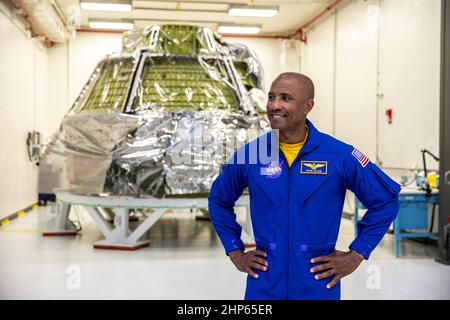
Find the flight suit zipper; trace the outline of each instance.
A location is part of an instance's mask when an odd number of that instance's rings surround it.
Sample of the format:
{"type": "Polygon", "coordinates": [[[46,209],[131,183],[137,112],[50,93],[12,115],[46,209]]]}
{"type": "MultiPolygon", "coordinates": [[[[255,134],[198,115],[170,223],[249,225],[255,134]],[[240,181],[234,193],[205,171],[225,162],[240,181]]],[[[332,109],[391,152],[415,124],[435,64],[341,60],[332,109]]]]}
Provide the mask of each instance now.
{"type": "Polygon", "coordinates": [[[290,220],[291,216],[290,212],[291,206],[291,175],[292,169],[296,163],[296,162],[300,161],[301,157],[305,155],[304,147],[306,146],[303,146],[297,156],[291,164],[291,166],[288,165],[288,243],[287,247],[288,261],[288,275],[287,296],[288,300],[290,296],[290,285],[291,263],[290,241],[291,243],[290,235],[291,231],[290,233],[291,222],[290,220]]]}
{"type": "Polygon", "coordinates": [[[290,167],[288,164],[288,220],[287,218],[288,226],[288,233],[287,237],[288,241],[287,245],[288,265],[288,271],[287,280],[288,278],[287,285],[287,297],[289,300],[290,292],[290,277],[291,271],[290,242],[290,225],[291,227],[290,218],[290,209],[291,203],[290,205],[291,181],[290,183],[291,177],[291,170],[292,164],[290,167]]]}

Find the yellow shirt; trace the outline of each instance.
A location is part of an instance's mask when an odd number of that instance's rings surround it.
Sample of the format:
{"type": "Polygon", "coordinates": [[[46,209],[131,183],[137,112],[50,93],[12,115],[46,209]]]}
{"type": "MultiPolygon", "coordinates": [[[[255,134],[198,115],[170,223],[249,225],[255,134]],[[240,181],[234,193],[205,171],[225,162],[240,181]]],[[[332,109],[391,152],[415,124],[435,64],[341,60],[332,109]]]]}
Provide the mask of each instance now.
{"type": "Polygon", "coordinates": [[[307,126],[306,134],[304,140],[301,142],[293,144],[284,143],[280,141],[279,144],[282,151],[288,163],[289,168],[290,167],[307,140],[309,128],[307,126]]]}

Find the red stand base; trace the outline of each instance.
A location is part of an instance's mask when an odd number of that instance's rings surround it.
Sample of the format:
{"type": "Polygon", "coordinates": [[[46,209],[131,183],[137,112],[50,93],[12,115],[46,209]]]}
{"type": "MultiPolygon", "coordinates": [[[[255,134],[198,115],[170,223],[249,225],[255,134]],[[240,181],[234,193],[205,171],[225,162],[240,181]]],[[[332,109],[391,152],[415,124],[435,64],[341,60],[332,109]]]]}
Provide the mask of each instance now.
{"type": "Polygon", "coordinates": [[[78,232],[76,231],[70,231],[66,232],[44,232],[43,231],[42,236],[46,237],[49,236],[74,236],[78,234],[78,232]]]}
{"type": "Polygon", "coordinates": [[[150,243],[144,243],[134,246],[129,246],[111,245],[94,245],[93,247],[96,249],[103,249],[116,250],[120,250],[133,251],[142,248],[150,246],[150,243]]]}

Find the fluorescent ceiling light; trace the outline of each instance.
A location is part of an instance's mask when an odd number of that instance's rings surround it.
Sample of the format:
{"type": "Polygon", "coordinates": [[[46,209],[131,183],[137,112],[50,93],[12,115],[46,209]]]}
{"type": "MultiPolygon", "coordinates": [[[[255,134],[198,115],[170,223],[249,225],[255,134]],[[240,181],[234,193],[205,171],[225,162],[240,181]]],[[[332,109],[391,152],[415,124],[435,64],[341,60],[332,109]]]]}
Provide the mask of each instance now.
{"type": "Polygon", "coordinates": [[[128,1],[111,1],[91,0],[85,0],[80,3],[81,7],[84,10],[101,11],[107,11],[126,12],[130,12],[132,9],[131,3],[128,1]]]}
{"type": "Polygon", "coordinates": [[[89,27],[95,29],[109,29],[126,30],[130,30],[134,28],[134,24],[131,22],[123,22],[103,21],[89,21],[89,27]]]}
{"type": "Polygon", "coordinates": [[[231,6],[228,12],[228,15],[233,16],[259,17],[271,17],[275,16],[278,12],[278,8],[276,7],[255,7],[251,6],[241,7],[231,6]]]}
{"type": "Polygon", "coordinates": [[[144,28],[149,25],[154,25],[154,24],[158,25],[167,24],[186,25],[190,25],[204,27],[214,30],[218,27],[216,22],[207,22],[191,21],[187,20],[179,21],[160,19],[153,19],[149,20],[139,19],[134,19],[134,24],[135,28],[144,28]]]}
{"type": "Polygon", "coordinates": [[[261,28],[258,26],[234,26],[228,25],[230,26],[224,25],[220,25],[217,31],[218,33],[231,34],[256,34],[260,32],[261,28]]]}
{"type": "Polygon", "coordinates": [[[226,3],[219,3],[197,2],[193,1],[193,2],[167,1],[159,1],[137,0],[132,0],[133,7],[141,9],[146,8],[154,10],[160,9],[175,10],[184,11],[182,10],[195,11],[193,10],[207,11],[209,10],[214,11],[227,12],[230,5],[226,3]]]}

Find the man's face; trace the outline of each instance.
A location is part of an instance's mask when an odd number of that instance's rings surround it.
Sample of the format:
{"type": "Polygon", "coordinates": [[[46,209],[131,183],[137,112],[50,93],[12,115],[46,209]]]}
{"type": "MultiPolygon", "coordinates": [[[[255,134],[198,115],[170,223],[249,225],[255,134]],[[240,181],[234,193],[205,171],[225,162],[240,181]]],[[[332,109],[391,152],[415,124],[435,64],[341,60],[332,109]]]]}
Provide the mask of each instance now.
{"type": "Polygon", "coordinates": [[[272,128],[282,131],[293,131],[298,130],[305,121],[306,115],[312,108],[312,99],[309,99],[306,92],[300,84],[298,79],[291,77],[283,77],[275,80],[272,85],[268,95],[267,114],[272,128]]]}

